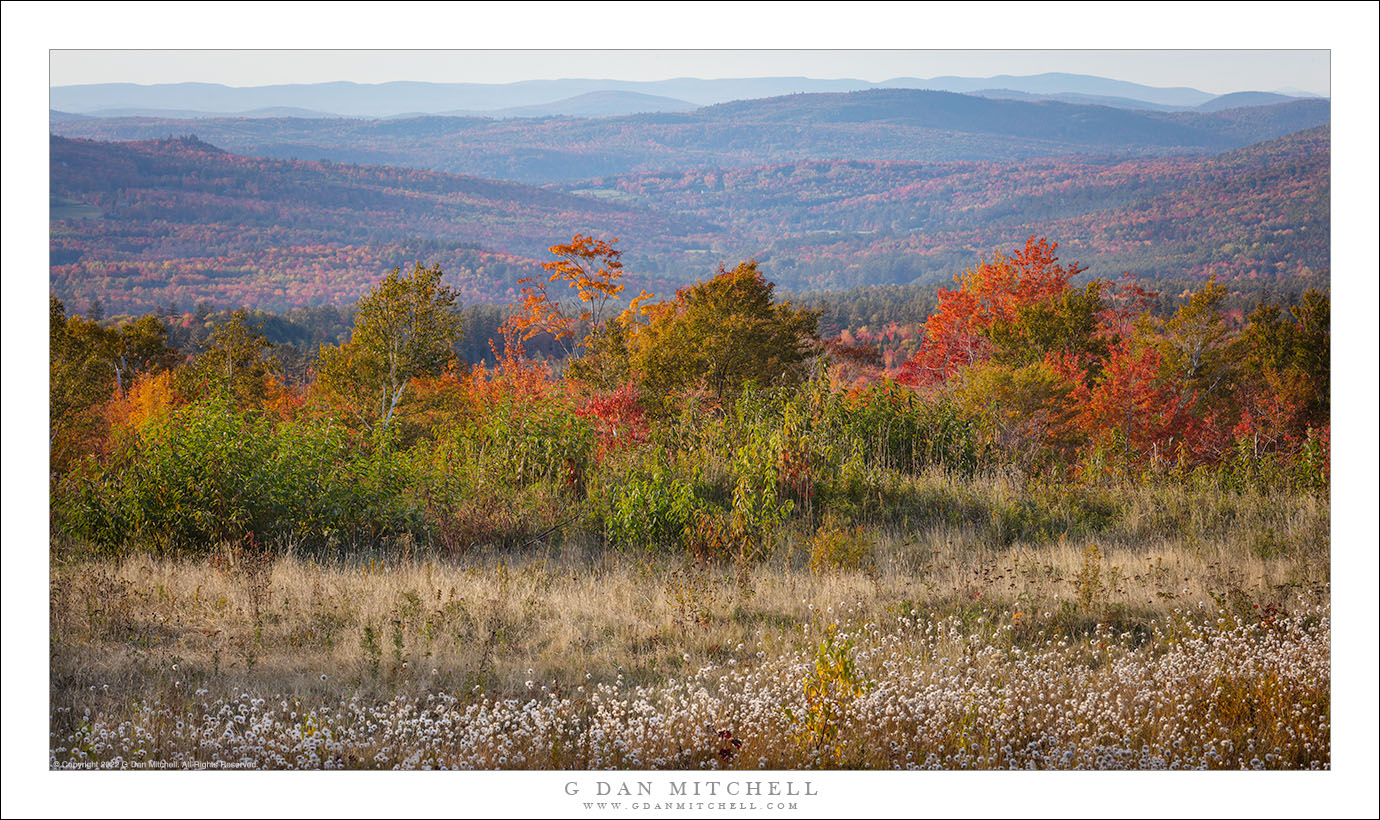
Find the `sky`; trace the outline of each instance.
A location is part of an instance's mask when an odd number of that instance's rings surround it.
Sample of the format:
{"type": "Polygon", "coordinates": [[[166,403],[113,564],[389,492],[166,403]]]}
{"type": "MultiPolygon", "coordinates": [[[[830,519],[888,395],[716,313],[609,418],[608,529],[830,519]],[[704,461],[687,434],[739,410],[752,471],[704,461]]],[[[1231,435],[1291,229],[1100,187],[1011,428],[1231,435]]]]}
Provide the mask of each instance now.
{"type": "Polygon", "coordinates": [[[875,82],[898,77],[1026,75],[1050,72],[1089,74],[1160,87],[1186,86],[1209,92],[1297,90],[1326,96],[1330,94],[1330,53],[1326,50],[791,50],[135,50],[50,50],[50,86],[113,82],[148,84],[196,81],[241,86],[339,81],[374,83],[402,80],[441,82],[507,83],[524,80],[564,78],[654,80],[687,77],[706,78],[800,76],[820,79],[849,78],[875,82]]]}

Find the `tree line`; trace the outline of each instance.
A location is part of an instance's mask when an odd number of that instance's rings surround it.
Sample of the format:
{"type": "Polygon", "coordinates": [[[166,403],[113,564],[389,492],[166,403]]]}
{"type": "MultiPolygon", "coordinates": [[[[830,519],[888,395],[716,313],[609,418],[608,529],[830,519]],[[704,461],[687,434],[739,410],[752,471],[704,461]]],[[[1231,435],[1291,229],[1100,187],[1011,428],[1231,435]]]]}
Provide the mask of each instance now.
{"type": "Polygon", "coordinates": [[[463,357],[463,340],[478,329],[437,265],[394,269],[354,307],[347,331],[320,335],[313,356],[284,360],[259,317],[242,310],[200,326],[195,353],[178,350],[178,330],[160,313],[104,324],[50,300],[50,429],[53,536],[62,544],[105,549],[202,550],[242,540],[332,550],[366,542],[424,543],[453,552],[500,544],[519,547],[556,528],[577,530],[613,548],[661,548],[747,560],[787,527],[897,514],[884,500],[899,478],[935,470],[961,477],[1002,470],[1082,491],[1113,481],[1204,481],[1227,492],[1275,488],[1324,493],[1329,479],[1329,303],[1326,294],[1310,290],[1289,305],[1261,301],[1247,313],[1229,310],[1227,290],[1210,278],[1171,312],[1135,281],[1075,281],[1084,268],[1060,261],[1055,244],[1033,236],[1022,248],[979,260],[933,297],[933,308],[907,340],[905,356],[887,358],[868,334],[821,332],[822,308],[779,297],[758,262],[745,261],[661,298],[645,292],[625,302],[623,261],[616,241],[580,235],[552,249],[542,275],[522,280],[517,303],[492,314],[487,358],[463,357]]]}

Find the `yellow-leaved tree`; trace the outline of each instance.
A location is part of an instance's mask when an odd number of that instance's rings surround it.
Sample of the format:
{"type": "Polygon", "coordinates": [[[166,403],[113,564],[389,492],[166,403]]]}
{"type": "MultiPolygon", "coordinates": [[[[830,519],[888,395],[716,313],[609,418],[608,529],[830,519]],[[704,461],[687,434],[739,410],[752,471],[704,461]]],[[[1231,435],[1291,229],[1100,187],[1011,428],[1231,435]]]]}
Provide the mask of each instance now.
{"type": "Polygon", "coordinates": [[[773,297],[774,284],[766,280],[754,260],[729,270],[721,267],[714,277],[679,290],[673,299],[647,303],[643,295],[621,319],[630,372],[647,398],[666,405],[686,390],[702,389],[719,402],[732,399],[750,381],[762,386],[799,383],[806,374],[806,364],[818,339],[818,312],[795,307],[789,302],[778,303],[773,297]]]}
{"type": "Polygon", "coordinates": [[[441,283],[442,272],[439,266],[426,267],[418,263],[409,275],[395,268],[359,302],[351,339],[344,345],[321,348],[317,386],[327,401],[362,423],[386,431],[397,419],[413,379],[439,376],[456,363],[455,348],[462,331],[456,292],[441,283]]]}

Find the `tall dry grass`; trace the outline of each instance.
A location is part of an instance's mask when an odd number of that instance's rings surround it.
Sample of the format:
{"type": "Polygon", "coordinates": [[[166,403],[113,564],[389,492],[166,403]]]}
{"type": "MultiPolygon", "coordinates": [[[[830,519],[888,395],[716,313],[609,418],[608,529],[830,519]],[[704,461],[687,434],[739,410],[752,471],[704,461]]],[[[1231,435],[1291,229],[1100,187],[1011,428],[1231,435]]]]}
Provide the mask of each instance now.
{"type": "Polygon", "coordinates": [[[885,521],[850,531],[851,547],[829,550],[817,532],[788,530],[766,560],[744,567],[694,564],[676,556],[607,551],[576,536],[513,552],[477,551],[458,559],[381,551],[331,558],[276,554],[263,562],[134,556],[116,559],[55,553],[51,571],[51,686],[54,765],[109,761],[118,756],[91,744],[96,727],[140,735],[146,758],[214,765],[212,750],[184,728],[222,723],[225,708],[264,724],[254,736],[277,751],[248,753],[256,765],[636,766],[1028,766],[1327,766],[1327,503],[1309,496],[1215,495],[1180,487],[1136,488],[1111,495],[1112,513],[1084,526],[1054,501],[1031,514],[1063,531],[1056,536],[1008,514],[1024,496],[999,481],[948,483],[931,476],[919,490],[971,502],[920,527],[885,521]],[[451,738],[384,741],[365,730],[396,720],[415,734],[426,712],[421,703],[442,708],[451,738]],[[355,745],[333,758],[304,752],[302,714],[355,745]],[[476,732],[480,719],[527,726],[516,746],[476,732]],[[1177,663],[1187,677],[1181,690],[1165,692],[1177,663]],[[829,648],[823,631],[836,623],[840,644],[829,648]],[[702,720],[719,727],[704,737],[702,720]]]}

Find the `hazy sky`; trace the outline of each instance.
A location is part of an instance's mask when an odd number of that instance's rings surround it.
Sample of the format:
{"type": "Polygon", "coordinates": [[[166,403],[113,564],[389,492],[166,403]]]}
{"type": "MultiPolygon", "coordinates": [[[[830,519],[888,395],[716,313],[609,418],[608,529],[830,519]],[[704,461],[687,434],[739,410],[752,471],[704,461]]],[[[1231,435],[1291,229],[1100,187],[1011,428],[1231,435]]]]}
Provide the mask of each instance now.
{"type": "Polygon", "coordinates": [[[1091,74],[1155,86],[1187,86],[1214,93],[1248,90],[1270,91],[1289,88],[1325,95],[1330,94],[1328,50],[1037,50],[909,50],[759,50],[483,51],[199,50],[55,50],[50,53],[50,86],[124,81],[145,84],[197,81],[239,86],[336,81],[374,83],[398,80],[499,83],[531,79],[581,78],[637,80],[778,76],[861,79],[874,82],[896,77],[975,76],[1061,72],[1091,74]]]}

